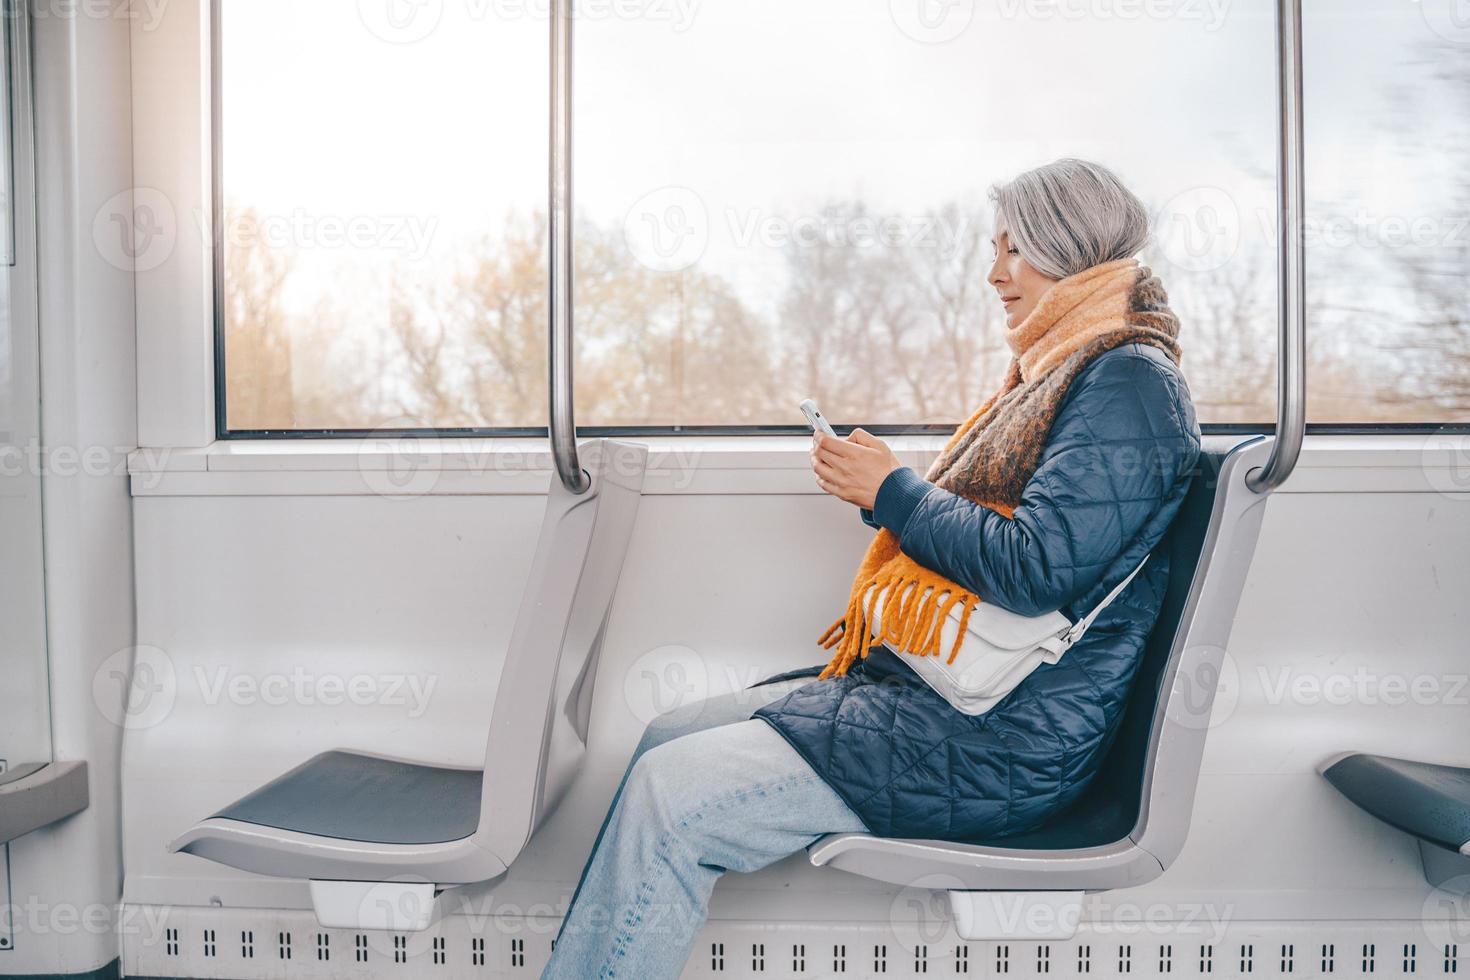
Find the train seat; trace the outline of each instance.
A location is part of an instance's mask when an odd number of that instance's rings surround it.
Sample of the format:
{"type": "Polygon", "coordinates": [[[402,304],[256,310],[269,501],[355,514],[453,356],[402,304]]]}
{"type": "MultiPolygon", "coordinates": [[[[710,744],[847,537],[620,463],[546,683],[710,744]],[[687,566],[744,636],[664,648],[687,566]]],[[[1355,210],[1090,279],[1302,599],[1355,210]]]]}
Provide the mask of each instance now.
{"type": "Polygon", "coordinates": [[[1343,752],[1330,757],[1317,766],[1320,774],[1350,801],[1374,817],[1416,838],[1425,878],[1432,885],[1463,894],[1470,893],[1470,768],[1355,752],[1343,752]]]}
{"type": "Polygon", "coordinates": [[[1137,886],[1161,875],[1182,849],[1188,830],[1205,738],[1230,630],[1257,541],[1266,497],[1246,485],[1247,474],[1266,463],[1269,439],[1206,438],[1196,477],[1162,547],[1170,552],[1171,576],[1159,621],[1145,649],[1120,728],[1101,767],[1081,798],[1038,828],[1006,838],[972,843],[882,838],[860,833],[827,834],[808,848],[810,862],[893,883],[947,891],[960,938],[973,940],[1011,938],[1069,938],[1075,931],[1084,892],[1137,886]],[[1047,913],[1014,915],[1029,906],[1047,913]]]}
{"type": "Polygon", "coordinates": [[[648,453],[646,445],[599,440],[582,457],[592,484],[581,494],[572,493],[553,474],[537,544],[511,636],[492,711],[483,769],[455,768],[340,749],[323,752],[199,822],[171,842],[167,848],[259,874],[309,880],[317,916],[326,927],[426,929],[437,914],[437,895],[446,887],[493,879],[504,872],[574,779],[584,753],[596,661],[641,498],[648,453]]]}

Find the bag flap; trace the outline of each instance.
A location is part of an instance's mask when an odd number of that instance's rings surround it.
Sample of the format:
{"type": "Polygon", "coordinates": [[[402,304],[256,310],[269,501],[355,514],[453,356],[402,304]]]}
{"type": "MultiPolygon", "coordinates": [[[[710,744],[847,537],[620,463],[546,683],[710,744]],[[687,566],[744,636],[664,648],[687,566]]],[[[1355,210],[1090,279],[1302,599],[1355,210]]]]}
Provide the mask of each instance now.
{"type": "MultiPolygon", "coordinates": [[[[983,641],[999,649],[1017,651],[1031,650],[1046,640],[1055,637],[1072,626],[1071,620],[1057,610],[1034,618],[1022,616],[994,604],[981,601],[975,605],[966,624],[966,632],[977,636],[983,641]]],[[[941,629],[941,650],[947,651],[952,645],[957,632],[962,610],[957,602],[949,611],[947,621],[941,629]]],[[[880,596],[874,610],[873,632],[881,636],[881,609],[885,596],[880,596]]],[[[863,599],[865,608],[875,586],[870,586],[863,599]]],[[[939,601],[944,601],[949,593],[941,592],[939,601]]]]}

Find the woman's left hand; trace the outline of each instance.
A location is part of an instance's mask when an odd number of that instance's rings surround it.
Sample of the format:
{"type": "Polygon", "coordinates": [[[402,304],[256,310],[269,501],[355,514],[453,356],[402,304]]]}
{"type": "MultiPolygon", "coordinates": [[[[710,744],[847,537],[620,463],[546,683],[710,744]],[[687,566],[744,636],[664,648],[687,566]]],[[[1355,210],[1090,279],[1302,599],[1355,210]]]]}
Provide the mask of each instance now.
{"type": "Polygon", "coordinates": [[[868,509],[873,509],[877,491],[887,476],[902,465],[886,443],[858,427],[845,440],[819,432],[814,434],[811,458],[818,485],[825,491],[843,500],[868,509]]]}

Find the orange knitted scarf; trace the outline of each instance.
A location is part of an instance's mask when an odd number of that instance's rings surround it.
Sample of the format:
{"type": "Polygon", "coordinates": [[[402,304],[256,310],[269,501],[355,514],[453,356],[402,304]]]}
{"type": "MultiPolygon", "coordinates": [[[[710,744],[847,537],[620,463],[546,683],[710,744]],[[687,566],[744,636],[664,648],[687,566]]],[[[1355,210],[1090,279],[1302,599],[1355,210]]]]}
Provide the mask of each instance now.
{"type": "MultiPolygon", "coordinates": [[[[1061,280],[1048,290],[1025,320],[1005,334],[1014,356],[1001,388],[960,425],[924,475],[926,479],[1010,519],[1034,470],[1069,384],[1094,357],[1121,344],[1140,342],[1157,346],[1178,363],[1178,323],[1161,285],[1148,269],[1131,258],[1098,265],[1061,280]]],[[[838,647],[818,679],[844,675],[857,657],[866,657],[871,643],[884,642],[897,651],[920,656],[939,655],[941,626],[957,603],[961,606],[959,631],[947,660],[952,663],[966,634],[968,619],[979,597],[948,578],[917,563],[900,550],[898,537],[886,528],[878,532],[860,563],[846,610],[817,640],[821,647],[838,647]],[[874,605],[881,597],[881,637],[872,632],[874,605]]]]}

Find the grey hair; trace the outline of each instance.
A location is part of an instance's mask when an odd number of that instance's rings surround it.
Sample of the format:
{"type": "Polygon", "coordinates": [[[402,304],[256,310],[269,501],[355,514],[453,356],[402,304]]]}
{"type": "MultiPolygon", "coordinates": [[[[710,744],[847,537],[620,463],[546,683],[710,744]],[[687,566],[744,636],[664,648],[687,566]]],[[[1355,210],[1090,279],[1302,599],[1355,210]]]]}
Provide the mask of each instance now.
{"type": "Polygon", "coordinates": [[[1100,264],[1136,255],[1148,243],[1149,219],[1143,204],[1112,171],[1098,164],[1073,158],[1064,158],[1020,174],[1011,181],[990,188],[990,199],[994,203],[997,235],[1004,230],[1023,258],[1045,276],[1058,280],[1100,264]]]}

